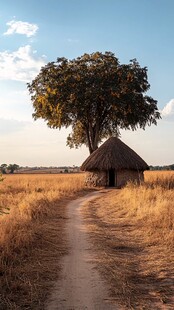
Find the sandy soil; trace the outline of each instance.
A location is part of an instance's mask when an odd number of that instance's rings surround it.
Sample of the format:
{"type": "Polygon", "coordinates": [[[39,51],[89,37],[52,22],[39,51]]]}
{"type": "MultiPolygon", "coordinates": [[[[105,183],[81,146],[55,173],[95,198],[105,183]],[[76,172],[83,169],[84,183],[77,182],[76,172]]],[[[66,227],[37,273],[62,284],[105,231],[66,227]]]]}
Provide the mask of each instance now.
{"type": "Polygon", "coordinates": [[[81,211],[83,204],[96,198],[102,195],[102,192],[93,192],[82,198],[75,200],[68,204],[67,209],[68,220],[66,229],[69,246],[69,251],[68,255],[64,256],[62,260],[62,272],[61,279],[56,283],[52,293],[46,305],[46,310],[55,310],[59,309],[76,310],[83,310],[87,309],[92,310],[105,310],[120,309],[117,306],[109,296],[109,289],[96,268],[96,258],[91,246],[85,226],[81,211]]]}

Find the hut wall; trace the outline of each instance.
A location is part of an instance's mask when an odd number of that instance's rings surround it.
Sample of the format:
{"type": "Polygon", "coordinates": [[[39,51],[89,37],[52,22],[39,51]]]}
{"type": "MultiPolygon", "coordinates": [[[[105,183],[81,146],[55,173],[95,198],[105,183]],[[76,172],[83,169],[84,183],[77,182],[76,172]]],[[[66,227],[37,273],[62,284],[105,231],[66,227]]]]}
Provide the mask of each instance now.
{"type": "Polygon", "coordinates": [[[128,170],[119,170],[121,171],[117,171],[117,187],[121,187],[125,185],[129,181],[137,182],[139,185],[139,183],[144,181],[144,175],[142,171],[128,170]]]}
{"type": "Polygon", "coordinates": [[[97,171],[95,172],[90,172],[86,173],[85,185],[88,186],[95,186],[93,187],[97,186],[101,187],[106,186],[107,182],[107,175],[105,171],[97,171]]]}

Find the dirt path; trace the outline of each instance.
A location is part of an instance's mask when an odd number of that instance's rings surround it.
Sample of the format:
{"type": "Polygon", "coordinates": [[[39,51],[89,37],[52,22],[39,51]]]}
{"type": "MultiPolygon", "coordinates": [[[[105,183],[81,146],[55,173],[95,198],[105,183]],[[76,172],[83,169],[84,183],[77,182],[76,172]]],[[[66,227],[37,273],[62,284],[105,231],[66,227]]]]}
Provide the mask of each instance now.
{"type": "Polygon", "coordinates": [[[62,259],[62,275],[60,281],[57,282],[53,291],[46,305],[46,310],[55,310],[59,309],[72,310],[108,310],[112,309],[117,310],[117,306],[113,304],[108,295],[108,287],[101,277],[96,268],[95,256],[89,241],[81,212],[80,213],[83,204],[102,195],[103,191],[99,192],[93,192],[84,197],[71,202],[67,207],[67,214],[69,219],[67,225],[67,236],[69,243],[69,254],[62,259]]]}

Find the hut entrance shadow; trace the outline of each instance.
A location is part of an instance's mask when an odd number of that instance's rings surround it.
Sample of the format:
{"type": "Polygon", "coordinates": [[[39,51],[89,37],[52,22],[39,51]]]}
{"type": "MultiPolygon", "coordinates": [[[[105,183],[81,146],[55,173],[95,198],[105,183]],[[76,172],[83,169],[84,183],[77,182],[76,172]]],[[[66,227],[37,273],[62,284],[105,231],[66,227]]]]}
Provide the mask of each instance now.
{"type": "Polygon", "coordinates": [[[116,185],[116,175],[114,174],[116,174],[114,169],[110,169],[109,172],[109,187],[115,187],[116,185]]]}

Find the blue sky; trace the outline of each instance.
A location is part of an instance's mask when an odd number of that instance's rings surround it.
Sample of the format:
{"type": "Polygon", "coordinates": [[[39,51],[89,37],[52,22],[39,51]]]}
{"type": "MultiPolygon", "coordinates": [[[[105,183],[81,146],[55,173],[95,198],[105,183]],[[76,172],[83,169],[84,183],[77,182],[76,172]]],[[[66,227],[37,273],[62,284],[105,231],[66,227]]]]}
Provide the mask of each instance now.
{"type": "Polygon", "coordinates": [[[135,132],[127,131],[122,131],[122,140],[137,152],[148,164],[161,165],[174,163],[174,141],[173,137],[174,123],[174,0],[57,0],[41,1],[5,0],[0,7],[0,142],[1,146],[0,163],[16,163],[23,166],[47,166],[80,165],[88,155],[88,150],[84,147],[77,150],[70,150],[66,145],[66,138],[71,129],[54,130],[47,127],[44,121],[32,121],[32,106],[26,85],[36,76],[42,66],[58,57],[76,58],[86,53],[111,51],[118,57],[121,63],[128,63],[130,59],[137,58],[141,66],[148,66],[148,77],[151,87],[148,94],[158,101],[158,107],[162,113],[162,117],[157,126],[148,127],[145,131],[139,129],[135,132]]]}

